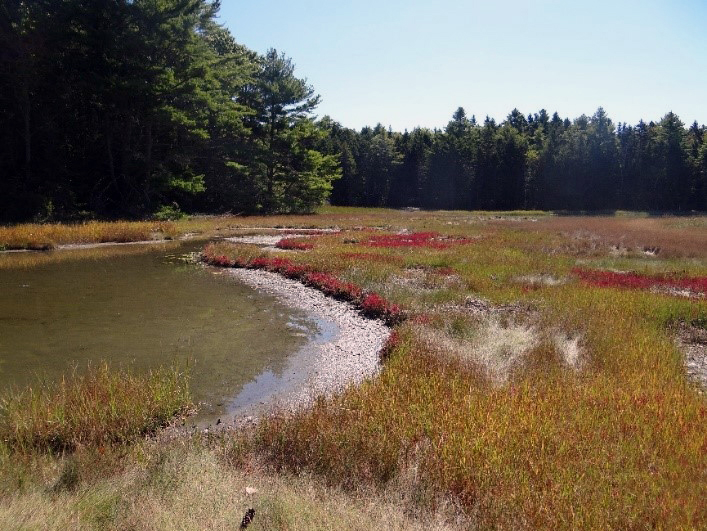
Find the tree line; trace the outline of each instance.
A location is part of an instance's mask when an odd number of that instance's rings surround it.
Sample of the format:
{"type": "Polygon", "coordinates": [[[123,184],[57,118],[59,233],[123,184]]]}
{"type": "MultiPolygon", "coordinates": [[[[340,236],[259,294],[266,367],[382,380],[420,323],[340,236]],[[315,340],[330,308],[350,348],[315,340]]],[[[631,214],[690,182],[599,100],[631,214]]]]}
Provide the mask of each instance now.
{"type": "Polygon", "coordinates": [[[315,123],[312,114],[320,99],[306,80],[295,76],[292,60],[273,49],[262,56],[237,43],[228,30],[216,22],[219,3],[205,0],[114,0],[106,3],[92,0],[4,0],[0,5],[0,222],[33,219],[104,217],[141,217],[158,211],[311,212],[326,199],[339,172],[336,156],[315,149],[325,134],[315,123]]]}
{"type": "Polygon", "coordinates": [[[657,122],[615,126],[603,110],[571,121],[542,111],[527,116],[514,109],[500,125],[488,117],[481,124],[459,107],[444,130],[417,129],[400,133],[378,126],[357,131],[345,128],[327,116],[317,121],[313,115],[320,99],[306,79],[295,76],[293,60],[273,49],[261,55],[238,43],[228,29],[216,23],[219,1],[201,0],[4,0],[0,4],[0,221],[166,216],[187,212],[277,213],[313,211],[327,199],[338,205],[504,210],[525,208],[579,210],[627,209],[673,211],[707,210],[707,139],[705,126],[687,127],[671,112],[657,122]]]}
{"type": "Polygon", "coordinates": [[[571,121],[543,111],[525,116],[515,108],[500,125],[489,117],[480,124],[460,107],[443,130],[416,129],[399,134],[381,126],[363,128],[360,132],[345,128],[327,117],[319,123],[328,133],[323,151],[339,154],[343,177],[335,183],[331,199],[333,204],[346,205],[494,210],[529,209],[580,211],[625,210],[676,211],[707,210],[707,128],[694,122],[688,129],[672,111],[657,122],[615,125],[601,107],[590,118],[584,115],[571,121]]]}

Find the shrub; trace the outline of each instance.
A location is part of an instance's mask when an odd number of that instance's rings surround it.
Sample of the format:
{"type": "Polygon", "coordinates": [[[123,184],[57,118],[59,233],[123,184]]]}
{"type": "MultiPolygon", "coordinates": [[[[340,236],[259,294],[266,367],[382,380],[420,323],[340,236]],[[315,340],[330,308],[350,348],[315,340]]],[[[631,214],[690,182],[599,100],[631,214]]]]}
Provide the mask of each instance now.
{"type": "Polygon", "coordinates": [[[188,216],[179,208],[179,206],[175,203],[171,205],[164,205],[159,208],[153,215],[153,219],[160,221],[173,221],[183,219],[188,216]]]}

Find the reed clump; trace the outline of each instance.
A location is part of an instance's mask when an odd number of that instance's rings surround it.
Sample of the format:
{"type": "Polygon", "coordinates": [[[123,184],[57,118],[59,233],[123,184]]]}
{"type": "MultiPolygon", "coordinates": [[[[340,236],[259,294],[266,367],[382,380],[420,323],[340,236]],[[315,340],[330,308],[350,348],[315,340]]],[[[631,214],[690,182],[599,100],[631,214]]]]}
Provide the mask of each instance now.
{"type": "Polygon", "coordinates": [[[11,451],[23,453],[39,452],[62,453],[88,447],[99,447],[129,444],[167,424],[178,415],[184,414],[192,407],[187,374],[174,368],[161,368],[144,375],[137,375],[125,369],[111,369],[106,363],[74,374],[54,384],[48,383],[6,395],[0,402],[0,440],[11,451]]]}
{"type": "Polygon", "coordinates": [[[71,244],[84,244],[113,242],[120,243],[174,238],[180,233],[176,225],[171,222],[130,222],[126,221],[110,222],[92,221],[78,224],[24,224],[12,226],[0,227],[0,248],[11,249],[50,250],[60,245],[71,244]]]}

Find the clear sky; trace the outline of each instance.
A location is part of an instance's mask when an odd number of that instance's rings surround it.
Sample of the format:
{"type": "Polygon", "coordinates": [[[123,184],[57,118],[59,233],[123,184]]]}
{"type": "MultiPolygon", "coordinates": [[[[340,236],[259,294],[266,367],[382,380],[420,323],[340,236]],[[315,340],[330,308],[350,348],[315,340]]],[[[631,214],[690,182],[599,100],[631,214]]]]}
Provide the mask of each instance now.
{"type": "Polygon", "coordinates": [[[637,123],[639,119],[658,120],[671,109],[687,123],[707,124],[707,0],[468,0],[249,0],[223,0],[219,20],[229,28],[238,41],[261,53],[272,47],[292,57],[298,77],[306,77],[323,99],[316,114],[328,115],[351,129],[379,123],[400,131],[418,126],[443,128],[459,105],[482,121],[486,114],[501,122],[515,106],[526,115],[542,108],[569,118],[592,113],[601,105],[615,122],[637,123]]]}

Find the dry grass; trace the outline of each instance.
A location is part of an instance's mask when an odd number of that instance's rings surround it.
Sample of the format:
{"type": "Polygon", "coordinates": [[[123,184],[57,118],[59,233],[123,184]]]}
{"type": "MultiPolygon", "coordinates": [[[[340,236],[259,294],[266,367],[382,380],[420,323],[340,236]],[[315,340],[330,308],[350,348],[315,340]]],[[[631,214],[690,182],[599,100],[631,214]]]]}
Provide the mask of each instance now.
{"type": "MultiPolygon", "coordinates": [[[[77,224],[22,224],[10,226],[0,226],[0,249],[24,249],[45,250],[61,245],[112,242],[130,242],[160,239],[173,239],[186,236],[197,236],[203,238],[251,233],[274,232],[266,230],[274,228],[327,229],[371,227],[396,228],[417,225],[422,226],[441,217],[448,219],[450,223],[466,223],[489,219],[488,214],[476,214],[465,212],[411,212],[383,209],[324,207],[318,215],[245,216],[197,216],[169,222],[148,221],[88,222],[77,224]]],[[[543,216],[540,212],[511,212],[502,214],[504,218],[524,219],[530,215],[543,216]]],[[[502,216],[493,214],[494,219],[502,216]]]]}
{"type": "Polygon", "coordinates": [[[170,222],[88,222],[86,223],[69,225],[59,224],[28,224],[5,227],[0,227],[0,246],[7,249],[26,249],[43,250],[50,249],[63,244],[79,244],[113,242],[119,243],[160,239],[171,239],[177,236],[178,232],[174,224],[170,222]]]}
{"type": "Polygon", "coordinates": [[[237,529],[247,509],[256,510],[249,530],[314,530],[337,529],[363,530],[378,529],[452,529],[463,523],[441,510],[414,518],[407,514],[397,492],[379,493],[363,490],[353,494],[325,487],[310,478],[278,475],[255,469],[246,471],[233,468],[222,460],[218,442],[206,442],[195,438],[166,444],[145,443],[134,449],[122,465],[97,477],[89,471],[90,461],[64,460],[52,467],[45,463],[34,463],[32,475],[25,485],[6,494],[0,506],[0,529],[130,529],[141,530],[164,529],[237,529]],[[68,475],[75,477],[75,482],[68,487],[62,479],[68,475]]]}
{"type": "Polygon", "coordinates": [[[555,236],[555,244],[551,250],[589,256],[612,254],[620,256],[656,256],[668,258],[681,257],[707,258],[707,231],[705,225],[700,222],[703,218],[679,218],[671,217],[649,218],[567,217],[543,218],[534,223],[519,223],[518,227],[522,230],[543,232],[555,236]]]}

